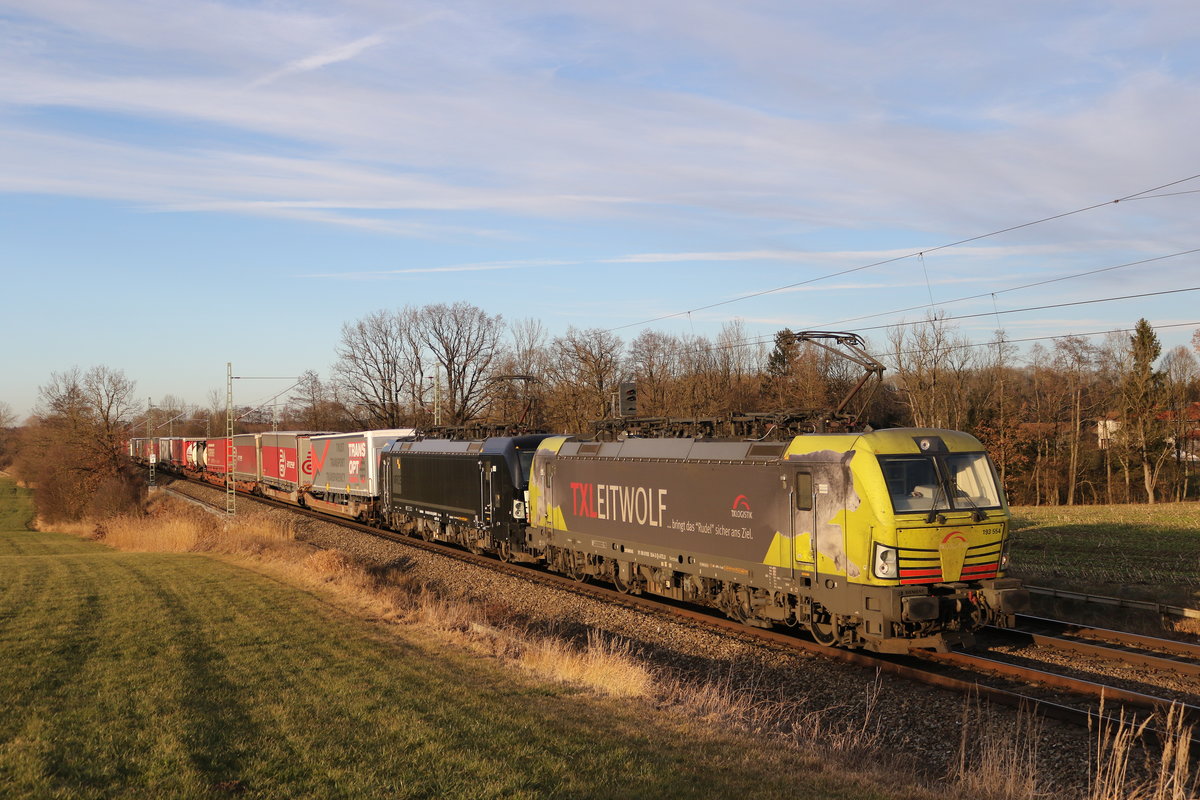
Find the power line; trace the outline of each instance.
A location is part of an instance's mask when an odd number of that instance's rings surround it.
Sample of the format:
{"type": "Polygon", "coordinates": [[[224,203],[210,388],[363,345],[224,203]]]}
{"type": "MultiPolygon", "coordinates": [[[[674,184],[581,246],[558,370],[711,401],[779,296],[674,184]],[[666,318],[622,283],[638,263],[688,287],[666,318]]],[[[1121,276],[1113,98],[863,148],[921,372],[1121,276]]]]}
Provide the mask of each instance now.
{"type": "Polygon", "coordinates": [[[935,304],[924,304],[851,318],[820,323],[816,327],[825,327],[863,320],[910,311],[952,304],[1040,286],[1146,264],[1200,252],[1199,248],[1169,254],[1057,277],[997,290],[948,300],[935,304]]]}
{"type": "MultiPolygon", "coordinates": [[[[970,319],[1005,314],[1020,313],[1115,301],[1176,294],[1196,291],[1200,291],[1200,286],[1193,287],[1096,299],[1028,307],[999,311],[992,311],[941,318],[937,321],[950,321],[970,319]]],[[[897,323],[860,328],[855,332],[906,326],[925,323],[926,319],[909,322],[903,321],[897,323]]]]}
{"type": "MultiPolygon", "coordinates": [[[[250,408],[235,419],[240,420],[261,409],[281,396],[295,388],[305,381],[302,375],[295,383],[255,406],[250,408]]],[[[251,379],[274,380],[292,380],[296,376],[274,377],[249,377],[233,376],[234,379],[251,379]]]]}
{"type": "MultiPolygon", "coordinates": [[[[1094,336],[1135,332],[1136,328],[1125,328],[1100,331],[1073,333],[1052,336],[1030,337],[1015,339],[994,340],[983,342],[969,342],[949,345],[942,349],[945,351],[994,346],[999,343],[1008,344],[1014,344],[1094,336]]],[[[1154,331],[1183,327],[1200,327],[1200,320],[1195,322],[1177,323],[1150,326],[1154,331]]],[[[902,351],[896,353],[881,353],[874,357],[881,359],[903,355],[915,355],[930,352],[926,349],[902,351]]]]}
{"type": "Polygon", "coordinates": [[[607,329],[610,332],[652,323],[755,298],[876,267],[918,256],[974,242],[1094,210],[1102,207],[1136,199],[1175,196],[1184,192],[1155,195],[1151,193],[1199,178],[1197,174],[1114,199],[978,235],[859,266],[786,285],[756,292],[690,309],[607,329]]]}
{"type": "MultiPolygon", "coordinates": [[[[933,321],[940,323],[975,318],[1067,307],[1182,293],[1200,291],[1200,286],[1155,292],[1134,294],[1038,306],[1033,306],[999,311],[995,310],[973,314],[939,318],[933,321]]],[[[693,349],[693,353],[713,352],[766,344],[775,339],[775,334],[757,337],[745,341],[693,349]]],[[[855,333],[874,330],[926,324],[932,321],[928,319],[859,328],[854,330],[855,333]]],[[[1023,340],[1005,340],[1014,342],[1027,341],[1023,340]]],[[[1028,341],[1036,341],[1036,337],[1028,341]]]]}

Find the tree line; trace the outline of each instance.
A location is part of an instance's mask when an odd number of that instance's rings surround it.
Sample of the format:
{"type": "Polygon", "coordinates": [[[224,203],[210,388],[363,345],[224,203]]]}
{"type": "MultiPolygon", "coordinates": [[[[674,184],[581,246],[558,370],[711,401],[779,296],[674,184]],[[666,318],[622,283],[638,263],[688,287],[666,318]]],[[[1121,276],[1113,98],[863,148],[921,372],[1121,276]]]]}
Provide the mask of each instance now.
{"type": "MultiPolygon", "coordinates": [[[[862,377],[862,368],[784,330],[764,340],[750,335],[741,321],[727,322],[714,337],[646,330],[627,341],[605,329],[572,327],[553,337],[536,318],[507,322],[467,302],[378,311],[344,325],[327,376],[309,370],[279,407],[238,410],[239,432],[278,429],[337,431],[377,428],[489,425],[590,434],[595,421],[615,417],[618,386],[635,383],[639,417],[720,418],[738,414],[781,412],[819,419],[862,377]]],[[[1193,348],[1178,347],[1165,354],[1149,322],[1139,319],[1132,334],[1112,334],[1100,341],[1068,336],[1037,345],[1022,359],[1000,330],[992,343],[975,344],[935,312],[916,322],[894,326],[869,350],[890,367],[880,388],[853,408],[860,421],[875,428],[905,426],[953,428],[973,433],[987,445],[1013,504],[1076,504],[1195,499],[1196,442],[1200,435],[1200,330],[1193,337],[1193,348]]],[[[0,460],[15,458],[22,473],[53,490],[56,504],[82,515],[102,492],[120,503],[136,495],[136,481],[123,472],[123,440],[131,435],[217,435],[225,430],[224,392],[213,391],[205,408],[168,395],[147,409],[133,400],[133,384],[120,372],[100,367],[57,373],[40,390],[38,407],[15,443],[0,441],[0,460]],[[67,458],[71,440],[87,439],[84,463],[67,458]],[[83,473],[99,466],[105,478],[83,473]]]]}

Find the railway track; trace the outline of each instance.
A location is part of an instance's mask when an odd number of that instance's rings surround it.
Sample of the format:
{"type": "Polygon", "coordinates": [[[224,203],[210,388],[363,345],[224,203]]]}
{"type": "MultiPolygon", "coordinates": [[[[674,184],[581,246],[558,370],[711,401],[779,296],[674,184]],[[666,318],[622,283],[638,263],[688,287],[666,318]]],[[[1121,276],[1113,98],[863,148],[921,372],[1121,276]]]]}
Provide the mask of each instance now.
{"type": "MultiPolygon", "coordinates": [[[[803,651],[828,659],[864,667],[901,678],[954,691],[1073,724],[1086,726],[1098,722],[1116,723],[1122,706],[1135,718],[1172,705],[1168,699],[1055,672],[1028,667],[972,653],[915,651],[908,656],[887,656],[823,646],[794,632],[750,627],[718,615],[716,611],[695,608],[660,599],[627,594],[605,586],[577,581],[568,577],[451,546],[407,536],[262,497],[246,495],[258,502],[376,537],[591,598],[698,625],[779,648],[803,651]]],[[[1131,653],[1139,653],[1140,663],[1162,669],[1183,667],[1189,674],[1196,665],[1193,646],[1100,629],[1086,629],[1061,621],[1026,618],[1022,624],[1057,625],[1060,633],[1083,638],[1103,639],[1108,634],[1117,648],[1024,629],[1002,629],[1004,635],[1026,637],[1037,643],[1040,636],[1048,646],[1074,647],[1078,645],[1093,647],[1110,657],[1122,659],[1131,653]],[[1151,641],[1162,651],[1181,644],[1168,658],[1147,654],[1151,641]],[[1122,642],[1111,637],[1127,637],[1122,642]]],[[[163,487],[167,491],[224,514],[224,506],[163,487]]],[[[1181,709],[1188,723],[1200,726],[1200,707],[1184,703],[1181,709]]],[[[1193,739],[1192,748],[1200,748],[1200,737],[1193,739]]]]}
{"type": "Polygon", "coordinates": [[[1038,646],[1122,661],[1129,664],[1200,677],[1200,645],[1050,619],[1025,615],[1018,615],[1019,628],[1010,629],[989,629],[1005,636],[1023,640],[1038,646]]]}

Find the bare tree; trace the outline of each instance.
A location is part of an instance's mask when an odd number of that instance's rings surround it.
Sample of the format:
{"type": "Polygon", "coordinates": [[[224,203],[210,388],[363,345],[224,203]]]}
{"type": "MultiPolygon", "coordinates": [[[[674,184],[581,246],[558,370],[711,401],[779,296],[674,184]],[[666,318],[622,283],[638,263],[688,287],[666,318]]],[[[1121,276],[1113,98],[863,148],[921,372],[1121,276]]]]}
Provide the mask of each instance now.
{"type": "Polygon", "coordinates": [[[508,324],[509,341],[499,349],[493,365],[494,377],[489,381],[488,402],[488,413],[491,419],[501,423],[525,426],[528,430],[543,430],[546,426],[544,412],[546,385],[548,336],[541,322],[531,317],[508,324]]]}
{"type": "Polygon", "coordinates": [[[1080,452],[1084,419],[1093,412],[1093,404],[1089,390],[1094,380],[1094,373],[1097,356],[1096,348],[1081,337],[1066,337],[1055,341],[1056,358],[1055,362],[1059,375],[1064,379],[1069,405],[1066,413],[1069,418],[1068,441],[1068,453],[1066,505],[1074,505],[1079,474],[1080,452]]]}
{"type": "Polygon", "coordinates": [[[619,337],[602,329],[580,330],[571,326],[565,335],[555,338],[551,344],[551,361],[548,369],[552,385],[551,406],[548,411],[564,430],[586,431],[589,421],[609,417],[611,409],[611,401],[621,377],[623,344],[619,337]]]}
{"type": "Polygon", "coordinates": [[[348,411],[359,425],[391,429],[400,426],[408,411],[404,402],[412,393],[411,376],[407,360],[405,318],[400,314],[388,311],[377,311],[355,322],[343,324],[341,340],[335,350],[337,360],[334,366],[334,375],[348,403],[348,411]]]}
{"type": "Polygon", "coordinates": [[[316,371],[308,370],[302,376],[297,386],[288,399],[288,416],[299,429],[314,431],[339,431],[346,427],[348,420],[344,407],[339,401],[334,387],[322,381],[316,371]]]}
{"type": "Polygon", "coordinates": [[[101,366],[91,368],[85,373],[76,368],[52,374],[50,380],[40,388],[35,423],[29,427],[18,454],[19,469],[24,476],[38,484],[39,490],[35,498],[39,511],[49,518],[75,519],[88,515],[100,516],[135,505],[140,499],[141,485],[129,467],[124,446],[134,414],[139,410],[133,398],[135,384],[120,371],[101,366]]]}
{"type": "Polygon", "coordinates": [[[0,401],[0,429],[15,426],[17,419],[17,415],[12,408],[7,402],[0,401]]]}
{"type": "Polygon", "coordinates": [[[721,396],[722,388],[719,378],[719,363],[712,342],[704,336],[679,336],[676,360],[678,364],[674,405],[683,416],[692,417],[710,416],[717,413],[726,404],[721,396]]]}
{"type": "Polygon", "coordinates": [[[0,401],[0,469],[6,468],[11,462],[14,442],[20,431],[14,427],[17,421],[17,415],[8,403],[0,401]]]}
{"type": "Polygon", "coordinates": [[[723,325],[713,345],[718,379],[717,393],[719,404],[715,411],[719,413],[728,413],[736,411],[753,411],[758,409],[757,401],[760,383],[759,368],[765,357],[765,347],[749,337],[742,319],[734,319],[723,325]]]}
{"type": "Polygon", "coordinates": [[[84,399],[91,421],[93,431],[87,442],[97,460],[105,464],[107,472],[118,475],[125,463],[124,443],[127,425],[138,407],[132,396],[137,384],[125,376],[123,372],[103,366],[90,368],[83,376],[83,387],[84,399]]]}
{"type": "Polygon", "coordinates": [[[509,324],[511,343],[509,352],[511,359],[511,374],[525,374],[540,379],[545,379],[547,364],[547,351],[548,335],[541,321],[533,318],[526,318],[509,324]]]}
{"type": "Polygon", "coordinates": [[[938,427],[961,428],[965,425],[966,408],[963,398],[965,384],[972,372],[972,358],[966,339],[945,324],[942,312],[928,315],[924,323],[917,325],[899,325],[889,331],[891,355],[897,365],[892,379],[903,392],[908,403],[913,424],[922,427],[938,427]]]}
{"type": "Polygon", "coordinates": [[[447,383],[446,398],[449,404],[451,424],[461,424],[474,418],[486,405],[487,378],[499,351],[500,338],[504,329],[501,315],[490,315],[474,305],[459,301],[453,305],[439,304],[427,306],[421,310],[419,333],[422,342],[445,373],[447,383]]]}
{"type": "Polygon", "coordinates": [[[1192,437],[1197,423],[1196,413],[1200,410],[1197,398],[1200,393],[1200,366],[1190,350],[1182,345],[1169,351],[1162,359],[1161,370],[1164,381],[1164,400],[1168,439],[1174,454],[1174,469],[1177,476],[1175,494],[1176,501],[1187,499],[1190,486],[1192,461],[1197,455],[1192,437]]]}
{"type": "Polygon", "coordinates": [[[674,397],[680,359],[681,343],[676,337],[652,330],[645,330],[629,344],[629,365],[633,380],[637,383],[638,401],[638,413],[642,416],[670,416],[679,414],[680,410],[674,397]]]}

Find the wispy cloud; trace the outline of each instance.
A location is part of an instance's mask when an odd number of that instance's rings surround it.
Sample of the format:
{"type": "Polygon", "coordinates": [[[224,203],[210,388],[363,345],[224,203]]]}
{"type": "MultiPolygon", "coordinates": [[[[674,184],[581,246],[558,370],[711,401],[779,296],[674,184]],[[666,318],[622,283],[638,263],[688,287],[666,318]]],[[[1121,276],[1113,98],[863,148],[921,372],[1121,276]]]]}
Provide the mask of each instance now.
{"type": "Polygon", "coordinates": [[[323,51],[307,57],[290,62],[279,69],[261,77],[249,84],[248,88],[253,89],[272,83],[284,77],[315,70],[337,63],[353,59],[363,52],[384,42],[386,38],[376,33],[323,51]]]}
{"type": "Polygon", "coordinates": [[[303,274],[295,277],[319,279],[326,278],[344,280],[380,280],[392,277],[411,275],[511,270],[565,266],[575,264],[579,262],[556,260],[530,260],[490,263],[463,264],[437,267],[417,267],[386,270],[303,274]]]}
{"type": "MultiPolygon", "coordinates": [[[[910,248],[903,249],[818,251],[814,250],[760,250],[716,252],[639,253],[603,259],[599,263],[667,263],[690,262],[757,261],[789,261],[830,262],[861,261],[866,263],[917,255],[919,250],[910,248]]],[[[987,258],[1007,257],[1015,255],[1043,255],[1063,252],[1068,246],[1057,244],[1051,245],[1000,247],[961,247],[935,256],[940,258],[950,255],[962,257],[987,258]]]]}

